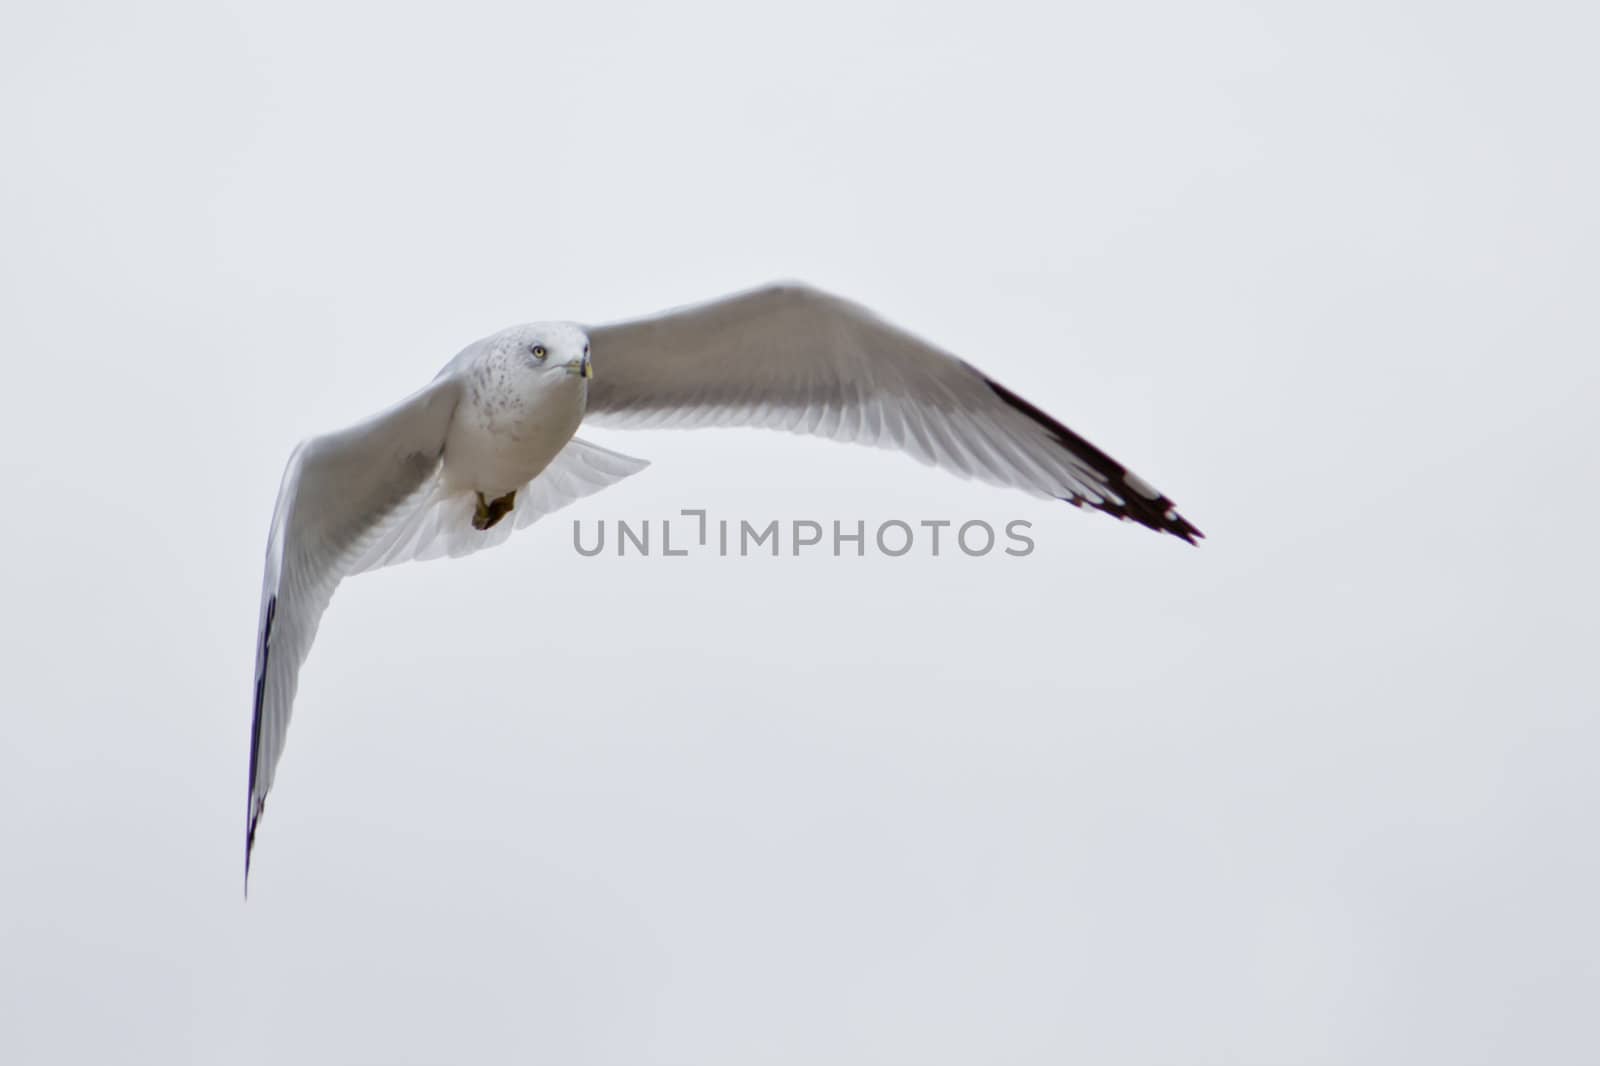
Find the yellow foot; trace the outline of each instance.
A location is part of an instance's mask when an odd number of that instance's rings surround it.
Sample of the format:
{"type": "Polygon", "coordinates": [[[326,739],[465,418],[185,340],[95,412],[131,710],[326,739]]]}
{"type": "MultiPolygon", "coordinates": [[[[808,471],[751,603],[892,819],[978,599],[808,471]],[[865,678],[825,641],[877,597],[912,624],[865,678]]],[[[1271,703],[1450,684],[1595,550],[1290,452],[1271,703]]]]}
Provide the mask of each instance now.
{"type": "Polygon", "coordinates": [[[472,524],[474,528],[481,531],[491,528],[512,511],[515,501],[515,490],[493,500],[487,500],[482,492],[477,493],[477,501],[472,524]]]}

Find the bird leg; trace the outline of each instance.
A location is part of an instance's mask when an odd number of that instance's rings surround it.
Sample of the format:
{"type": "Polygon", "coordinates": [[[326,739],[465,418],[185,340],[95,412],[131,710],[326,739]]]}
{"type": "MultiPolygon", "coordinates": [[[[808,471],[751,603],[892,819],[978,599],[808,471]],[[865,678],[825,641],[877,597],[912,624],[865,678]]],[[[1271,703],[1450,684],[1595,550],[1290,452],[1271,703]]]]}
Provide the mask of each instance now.
{"type": "Polygon", "coordinates": [[[477,501],[472,524],[475,529],[482,531],[491,528],[512,511],[515,503],[515,490],[493,500],[487,500],[482,492],[477,493],[477,501]]]}

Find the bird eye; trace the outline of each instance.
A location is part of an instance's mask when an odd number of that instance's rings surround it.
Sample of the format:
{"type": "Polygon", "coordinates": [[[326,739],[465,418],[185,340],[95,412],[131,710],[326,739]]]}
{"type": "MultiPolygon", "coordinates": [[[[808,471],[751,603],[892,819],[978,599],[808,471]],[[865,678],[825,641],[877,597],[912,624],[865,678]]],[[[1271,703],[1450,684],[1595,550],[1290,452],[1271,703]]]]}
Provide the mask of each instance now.
{"type": "Polygon", "coordinates": [[[532,347],[531,351],[535,358],[542,360],[545,359],[548,353],[545,347],[541,345],[536,345],[532,347]]]}

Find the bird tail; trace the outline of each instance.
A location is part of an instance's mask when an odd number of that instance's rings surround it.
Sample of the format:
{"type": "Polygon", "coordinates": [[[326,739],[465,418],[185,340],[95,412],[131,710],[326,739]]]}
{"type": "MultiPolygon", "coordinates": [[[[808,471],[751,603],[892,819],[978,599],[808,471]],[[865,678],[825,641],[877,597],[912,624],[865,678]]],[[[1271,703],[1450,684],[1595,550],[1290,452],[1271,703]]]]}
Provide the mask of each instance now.
{"type": "Polygon", "coordinates": [[[472,523],[478,500],[474,492],[447,489],[440,471],[402,504],[380,528],[350,569],[353,574],[410,561],[463,556],[504,543],[516,531],[544,516],[644,469],[650,463],[573,438],[540,474],[517,490],[512,511],[487,529],[476,529],[472,523]]]}

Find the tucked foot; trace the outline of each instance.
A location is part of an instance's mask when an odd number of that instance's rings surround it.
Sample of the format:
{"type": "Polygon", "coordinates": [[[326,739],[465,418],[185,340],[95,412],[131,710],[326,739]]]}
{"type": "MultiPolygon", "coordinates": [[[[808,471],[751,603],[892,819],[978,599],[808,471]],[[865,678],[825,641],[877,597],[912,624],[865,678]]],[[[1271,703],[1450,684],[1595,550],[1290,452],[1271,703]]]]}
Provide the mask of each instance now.
{"type": "Polygon", "coordinates": [[[482,492],[477,493],[477,501],[472,524],[475,529],[482,531],[492,527],[513,510],[515,502],[515,490],[493,500],[487,500],[482,492]]]}

